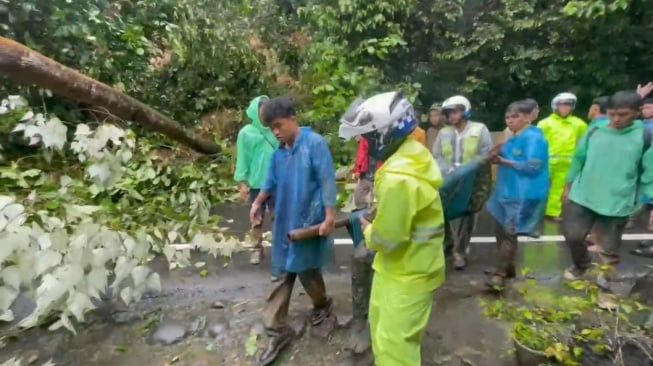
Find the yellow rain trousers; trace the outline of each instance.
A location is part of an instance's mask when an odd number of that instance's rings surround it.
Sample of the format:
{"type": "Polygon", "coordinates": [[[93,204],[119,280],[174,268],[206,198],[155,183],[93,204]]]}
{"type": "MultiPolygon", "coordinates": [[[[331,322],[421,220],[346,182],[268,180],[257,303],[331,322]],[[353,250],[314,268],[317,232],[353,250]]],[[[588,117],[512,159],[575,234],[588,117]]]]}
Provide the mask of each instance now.
{"type": "Polygon", "coordinates": [[[444,217],[438,190],[442,183],[440,171],[430,152],[421,143],[408,138],[377,172],[375,178],[376,216],[372,224],[365,229],[364,236],[368,247],[376,252],[373,267],[375,271],[370,302],[369,316],[373,351],[376,366],[421,366],[420,352],[422,336],[429,319],[435,289],[443,283],[445,266],[443,249],[444,217]]]}
{"type": "Polygon", "coordinates": [[[588,126],[584,121],[577,117],[570,115],[564,118],[555,113],[545,119],[539,122],[537,126],[541,129],[549,145],[549,159],[551,183],[545,216],[556,217],[560,217],[562,210],[562,197],[566,183],[566,179],[571,166],[571,162],[577,146],[581,139],[586,133],[588,126]]]}

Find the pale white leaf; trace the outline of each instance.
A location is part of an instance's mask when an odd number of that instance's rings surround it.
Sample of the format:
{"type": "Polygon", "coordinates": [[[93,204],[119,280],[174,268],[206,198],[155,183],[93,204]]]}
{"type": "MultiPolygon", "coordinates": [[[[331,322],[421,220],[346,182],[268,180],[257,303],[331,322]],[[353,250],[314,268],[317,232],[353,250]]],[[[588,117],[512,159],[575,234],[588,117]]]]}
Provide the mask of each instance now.
{"type": "Polygon", "coordinates": [[[8,285],[16,290],[20,290],[21,280],[21,276],[20,271],[18,266],[13,265],[3,269],[0,273],[0,277],[3,281],[5,285],[8,285]]]}
{"type": "Polygon", "coordinates": [[[206,264],[205,262],[199,261],[201,262],[197,262],[193,265],[197,268],[200,268],[205,266],[206,264]]]}
{"type": "Polygon", "coordinates": [[[11,305],[17,296],[18,294],[18,290],[8,286],[0,286],[0,311],[4,311],[10,308],[11,305]]]}
{"type": "Polygon", "coordinates": [[[34,115],[33,111],[29,110],[21,117],[20,122],[29,120],[33,118],[35,114],[34,115]]]}
{"type": "Polygon", "coordinates": [[[55,231],[50,234],[50,240],[52,247],[54,250],[63,251],[68,247],[68,236],[66,231],[62,229],[60,229],[55,231]]]}
{"type": "Polygon", "coordinates": [[[59,180],[61,188],[62,187],[66,187],[70,186],[73,180],[72,179],[72,178],[66,175],[62,175],[59,180]]]}
{"type": "Polygon", "coordinates": [[[52,243],[50,239],[50,234],[46,233],[45,233],[43,234],[42,234],[38,237],[37,242],[38,243],[41,250],[45,250],[49,249],[52,245],[52,243]]]}
{"type": "Polygon", "coordinates": [[[56,366],[56,365],[52,360],[51,358],[50,360],[49,360],[45,363],[40,366],[56,366]]]}
{"type": "Polygon", "coordinates": [[[140,287],[145,284],[147,277],[150,272],[150,269],[146,266],[137,266],[132,270],[131,274],[134,284],[136,287],[140,287]]]}
{"type": "Polygon", "coordinates": [[[1,366],[21,366],[21,360],[14,357],[12,357],[12,358],[8,360],[1,364],[0,365],[1,366]]]}
{"type": "Polygon", "coordinates": [[[59,150],[63,149],[66,139],[67,128],[57,117],[53,117],[44,125],[40,132],[44,147],[51,148],[49,147],[55,148],[59,150]]]}
{"type": "Polygon", "coordinates": [[[87,217],[100,209],[100,206],[84,205],[65,205],[66,213],[68,220],[78,218],[82,219],[87,217]]]}
{"type": "Polygon", "coordinates": [[[26,107],[28,106],[28,101],[23,96],[17,95],[11,95],[7,97],[8,103],[8,104],[11,109],[16,109],[26,107]]]}
{"type": "MultiPolygon", "coordinates": [[[[12,133],[17,132],[25,131],[27,127],[27,124],[23,123],[19,123],[12,129],[12,133]]],[[[0,114],[2,114],[1,112],[0,114]]]]}
{"type": "Polygon", "coordinates": [[[35,202],[37,200],[38,196],[36,190],[32,190],[28,196],[26,198],[27,201],[35,202]]]}
{"type": "Polygon", "coordinates": [[[114,270],[115,275],[115,279],[111,286],[111,288],[115,290],[120,284],[124,280],[129,276],[132,270],[136,267],[137,263],[136,259],[128,259],[124,256],[120,256],[117,261],[114,270]]]}
{"type": "Polygon", "coordinates": [[[16,200],[12,197],[3,195],[0,195],[0,210],[2,210],[8,205],[11,203],[12,203],[16,200]]]}
{"type": "Polygon", "coordinates": [[[120,296],[123,301],[126,305],[129,305],[131,301],[132,297],[132,291],[131,287],[124,287],[120,292],[120,296]]]}
{"type": "Polygon", "coordinates": [[[69,297],[66,304],[68,307],[68,309],[78,322],[84,322],[84,315],[86,312],[95,308],[90,299],[87,295],[81,292],[73,292],[69,297]]]}
{"type": "Polygon", "coordinates": [[[67,329],[71,332],[76,335],[77,334],[68,316],[64,313],[62,313],[59,320],[51,325],[48,329],[48,330],[53,331],[59,329],[63,327],[67,329]]]}
{"type": "Polygon", "coordinates": [[[169,233],[168,231],[167,237],[170,243],[174,243],[174,242],[177,238],[178,237],[178,233],[175,231],[170,231],[169,233]]]}
{"type": "Polygon", "coordinates": [[[101,267],[94,267],[91,271],[87,276],[86,280],[87,286],[87,291],[90,296],[95,298],[99,298],[101,293],[102,293],[106,290],[108,282],[108,272],[105,268],[101,267]]]}
{"type": "Polygon", "coordinates": [[[35,265],[34,272],[36,276],[39,276],[51,268],[60,264],[61,263],[62,255],[55,251],[47,250],[37,252],[35,265]]]}
{"type": "Polygon", "coordinates": [[[14,319],[14,315],[12,310],[5,310],[4,312],[0,311],[0,321],[8,322],[12,322],[14,319]]]}
{"type": "Polygon", "coordinates": [[[91,130],[88,125],[81,123],[83,124],[78,124],[76,127],[75,136],[87,136],[91,134],[91,130]]]}

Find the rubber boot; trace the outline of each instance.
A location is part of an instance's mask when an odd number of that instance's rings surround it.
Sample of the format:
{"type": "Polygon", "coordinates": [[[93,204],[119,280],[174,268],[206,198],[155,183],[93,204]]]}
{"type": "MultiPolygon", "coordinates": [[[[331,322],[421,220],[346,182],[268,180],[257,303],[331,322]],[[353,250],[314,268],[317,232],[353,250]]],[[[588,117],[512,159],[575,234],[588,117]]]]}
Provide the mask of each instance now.
{"type": "Polygon", "coordinates": [[[503,291],[505,287],[506,279],[515,277],[516,273],[514,262],[515,262],[517,247],[509,244],[499,244],[499,263],[497,269],[486,282],[486,285],[493,291],[499,292],[503,291]]]}
{"type": "Polygon", "coordinates": [[[370,251],[365,252],[364,245],[360,244],[357,249],[357,255],[352,256],[351,266],[352,286],[352,322],[350,332],[350,336],[347,348],[352,352],[354,356],[362,355],[371,350],[371,341],[370,330],[368,322],[368,313],[372,282],[373,272],[371,265],[373,255],[370,251]]]}

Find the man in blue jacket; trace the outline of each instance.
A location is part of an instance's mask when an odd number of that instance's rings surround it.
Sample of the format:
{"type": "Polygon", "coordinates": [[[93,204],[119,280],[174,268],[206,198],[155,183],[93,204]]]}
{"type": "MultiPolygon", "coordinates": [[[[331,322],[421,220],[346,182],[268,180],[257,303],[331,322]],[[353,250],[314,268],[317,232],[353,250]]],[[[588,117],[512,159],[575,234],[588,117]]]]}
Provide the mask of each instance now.
{"type": "Polygon", "coordinates": [[[275,197],[275,221],[273,230],[272,263],[274,273],[284,273],[281,280],[268,297],[263,313],[264,323],[269,339],[268,345],[260,359],[261,365],[270,365],[293,338],[293,332],[286,323],[289,305],[295,281],[298,277],[313,304],[311,323],[317,327],[330,317],[332,301],[327,296],[321,269],[329,255],[332,245],[329,235],[333,232],[335,223],[336,181],[332,158],[326,140],[309,128],[300,128],[296,115],[294,101],[286,97],[272,99],[266,103],[263,114],[264,120],[281,144],[273,154],[267,179],[251,208],[250,216],[253,226],[261,222],[260,207],[271,195],[275,197]],[[287,236],[291,230],[320,224],[319,237],[291,243],[287,236]]]}

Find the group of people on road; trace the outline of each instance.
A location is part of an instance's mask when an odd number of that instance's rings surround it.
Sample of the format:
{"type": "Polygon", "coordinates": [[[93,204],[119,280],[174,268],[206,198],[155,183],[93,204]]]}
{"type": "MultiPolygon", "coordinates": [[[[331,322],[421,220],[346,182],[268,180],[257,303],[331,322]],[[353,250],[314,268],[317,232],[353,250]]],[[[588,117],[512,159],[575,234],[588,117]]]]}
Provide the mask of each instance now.
{"type": "MultiPolygon", "coordinates": [[[[399,92],[382,93],[365,100],[356,100],[340,120],[340,138],[360,140],[354,172],[359,182],[354,198],[358,209],[374,207],[375,216],[357,215],[364,247],[375,254],[368,310],[372,349],[376,365],[420,365],[420,341],[429,318],[434,291],[444,282],[445,252],[452,251],[454,268],[464,269],[477,213],[484,207],[496,222],[495,231],[498,247],[498,265],[486,282],[492,290],[501,290],[508,279],[516,275],[515,260],[519,235],[538,236],[545,216],[560,222],[574,264],[563,275],[570,280],[586,276],[592,261],[585,241],[591,232],[605,263],[616,264],[622,235],[630,217],[653,198],[653,153],[650,148],[653,125],[653,99],[644,99],[653,89],[652,83],[633,91],[620,91],[609,97],[597,98],[590,109],[590,125],[573,115],[577,100],[572,93],[561,93],[551,100],[552,114],[535,125],[539,111],[538,103],[529,98],[511,103],[505,110],[506,131],[495,145],[486,125],[472,121],[472,106],[467,98],[457,95],[431,107],[428,117],[429,125],[424,130],[411,103],[399,92]],[[449,220],[440,193],[443,183],[465,168],[480,161],[497,166],[493,185],[491,169],[475,168],[474,190],[467,212],[449,220]]],[[[266,208],[274,210],[272,257],[274,287],[266,302],[263,316],[269,342],[259,361],[263,365],[271,364],[294,336],[286,321],[293,287],[297,276],[312,301],[311,325],[317,328],[330,326],[332,305],[321,272],[328,255],[335,223],[337,189],[334,165],[326,140],[308,127],[300,127],[293,99],[286,97],[274,98],[260,97],[253,100],[246,113],[252,122],[239,132],[236,180],[240,185],[241,197],[251,203],[250,216],[255,247],[250,261],[258,264],[261,259],[261,224],[266,208]],[[320,236],[291,244],[289,231],[318,224],[320,236]]]]}

